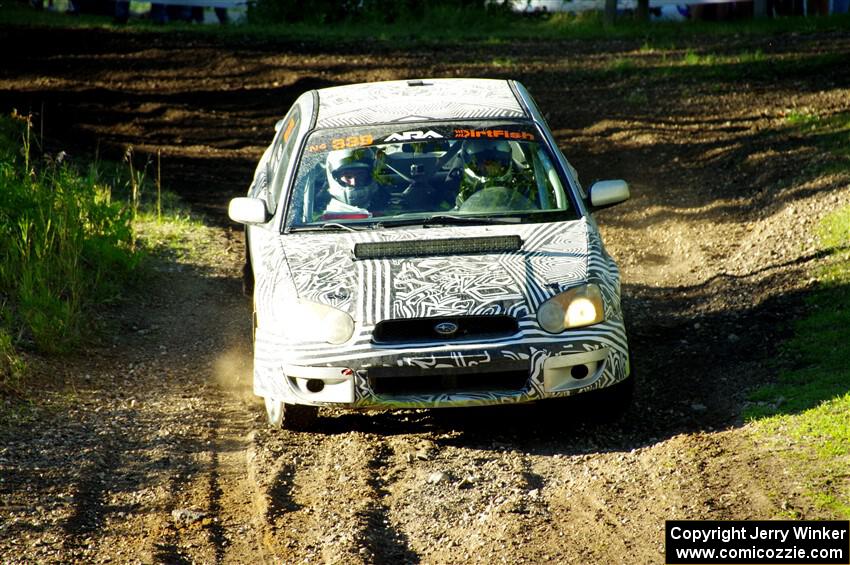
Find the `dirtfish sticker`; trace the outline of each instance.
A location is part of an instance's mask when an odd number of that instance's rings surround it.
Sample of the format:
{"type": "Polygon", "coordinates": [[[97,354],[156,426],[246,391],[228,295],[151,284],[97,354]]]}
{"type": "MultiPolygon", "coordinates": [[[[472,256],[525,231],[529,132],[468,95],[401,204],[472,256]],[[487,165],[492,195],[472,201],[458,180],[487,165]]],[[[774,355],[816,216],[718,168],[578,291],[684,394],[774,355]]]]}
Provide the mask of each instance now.
{"type": "Polygon", "coordinates": [[[441,135],[431,130],[424,132],[420,130],[413,131],[410,131],[390,134],[390,135],[386,137],[384,141],[389,142],[393,141],[402,142],[418,140],[439,139],[444,138],[441,135]]]}
{"type": "Polygon", "coordinates": [[[489,130],[454,129],[454,136],[459,139],[472,139],[479,138],[502,139],[507,139],[527,141],[534,141],[535,137],[533,133],[521,131],[489,130]]]}

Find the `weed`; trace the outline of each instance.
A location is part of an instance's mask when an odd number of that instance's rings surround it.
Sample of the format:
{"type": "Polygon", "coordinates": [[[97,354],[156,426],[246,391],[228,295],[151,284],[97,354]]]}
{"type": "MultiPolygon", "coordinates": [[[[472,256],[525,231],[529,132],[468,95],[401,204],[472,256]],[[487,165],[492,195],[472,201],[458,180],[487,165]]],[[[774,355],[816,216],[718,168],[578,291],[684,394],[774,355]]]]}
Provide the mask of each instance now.
{"type": "Polygon", "coordinates": [[[737,56],[737,62],[742,63],[759,63],[764,61],[767,59],[763,52],[759,49],[753,52],[745,52],[737,56]]]}
{"type": "Polygon", "coordinates": [[[687,50],[683,58],[683,63],[686,65],[696,65],[701,64],[701,58],[698,54],[691,50],[687,50]]]}
{"type": "Polygon", "coordinates": [[[816,114],[809,113],[811,112],[807,110],[798,111],[800,110],[790,110],[785,116],[786,122],[792,125],[812,124],[816,124],[819,118],[816,114]]]}
{"type": "Polygon", "coordinates": [[[23,361],[13,347],[13,342],[12,337],[5,328],[0,328],[0,386],[14,389],[24,374],[25,366],[23,361]]]}
{"type": "Polygon", "coordinates": [[[491,66],[498,67],[510,67],[515,65],[516,61],[512,58],[494,58],[491,62],[491,66]]]}
{"type": "Polygon", "coordinates": [[[619,73],[624,73],[635,69],[635,63],[629,59],[620,57],[609,62],[607,66],[607,70],[619,73]]]}
{"type": "Polygon", "coordinates": [[[0,296],[8,298],[2,306],[2,325],[6,332],[46,352],[61,351],[77,344],[87,330],[86,308],[95,302],[109,301],[119,294],[123,283],[136,266],[138,258],[132,249],[131,217],[125,206],[112,201],[111,188],[99,182],[94,168],[83,174],[68,164],[62,153],[35,161],[32,151],[31,120],[17,117],[3,119],[2,133],[14,139],[16,133],[22,148],[21,155],[9,154],[8,149],[13,143],[7,138],[0,146],[6,148],[0,160],[0,227],[5,235],[0,242],[0,296]]]}

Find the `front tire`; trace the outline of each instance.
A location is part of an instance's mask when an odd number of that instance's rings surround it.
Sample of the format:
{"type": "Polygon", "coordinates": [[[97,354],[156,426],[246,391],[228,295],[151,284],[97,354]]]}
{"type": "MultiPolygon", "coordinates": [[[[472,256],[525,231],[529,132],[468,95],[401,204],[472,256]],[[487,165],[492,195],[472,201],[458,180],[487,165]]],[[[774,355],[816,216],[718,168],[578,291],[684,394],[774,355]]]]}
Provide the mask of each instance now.
{"type": "Polygon", "coordinates": [[[296,431],[305,431],[311,429],[314,425],[318,416],[318,407],[305,405],[290,404],[266,397],[265,402],[266,411],[268,422],[271,427],[296,431]]]}
{"type": "Polygon", "coordinates": [[[632,373],[625,379],[611,386],[589,393],[593,396],[592,403],[595,409],[594,412],[597,420],[604,422],[611,422],[616,421],[622,418],[631,406],[635,387],[635,376],[632,368],[632,373]]]}

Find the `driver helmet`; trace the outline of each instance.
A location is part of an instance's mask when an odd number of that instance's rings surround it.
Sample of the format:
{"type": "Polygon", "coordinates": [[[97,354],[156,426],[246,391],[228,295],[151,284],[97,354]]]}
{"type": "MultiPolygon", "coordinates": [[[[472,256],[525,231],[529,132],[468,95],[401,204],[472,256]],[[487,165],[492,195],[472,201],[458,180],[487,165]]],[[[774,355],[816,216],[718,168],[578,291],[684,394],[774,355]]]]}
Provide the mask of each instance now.
{"type": "Polygon", "coordinates": [[[336,199],[348,205],[362,208],[367,207],[378,188],[375,181],[373,173],[375,164],[374,156],[369,149],[345,149],[333,151],[328,154],[326,168],[330,195],[336,199]]]}
{"type": "Polygon", "coordinates": [[[490,140],[476,139],[465,142],[463,149],[464,167],[464,174],[471,181],[493,185],[507,183],[512,177],[512,152],[510,144],[505,140],[490,140]]]}

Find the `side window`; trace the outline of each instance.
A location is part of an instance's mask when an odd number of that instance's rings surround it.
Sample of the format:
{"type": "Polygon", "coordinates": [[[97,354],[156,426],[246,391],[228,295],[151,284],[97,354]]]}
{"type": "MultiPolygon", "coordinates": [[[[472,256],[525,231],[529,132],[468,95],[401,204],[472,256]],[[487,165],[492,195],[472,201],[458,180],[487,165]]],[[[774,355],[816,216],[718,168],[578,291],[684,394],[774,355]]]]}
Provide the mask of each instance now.
{"type": "Polygon", "coordinates": [[[281,125],[281,131],[270,160],[271,187],[268,204],[271,211],[275,210],[280,199],[290,162],[298,137],[298,133],[301,123],[300,108],[296,105],[286,117],[281,125]]]}
{"type": "Polygon", "coordinates": [[[268,190],[268,174],[272,145],[267,147],[257,165],[252,182],[249,188],[248,196],[255,198],[266,198],[268,190]]]}

